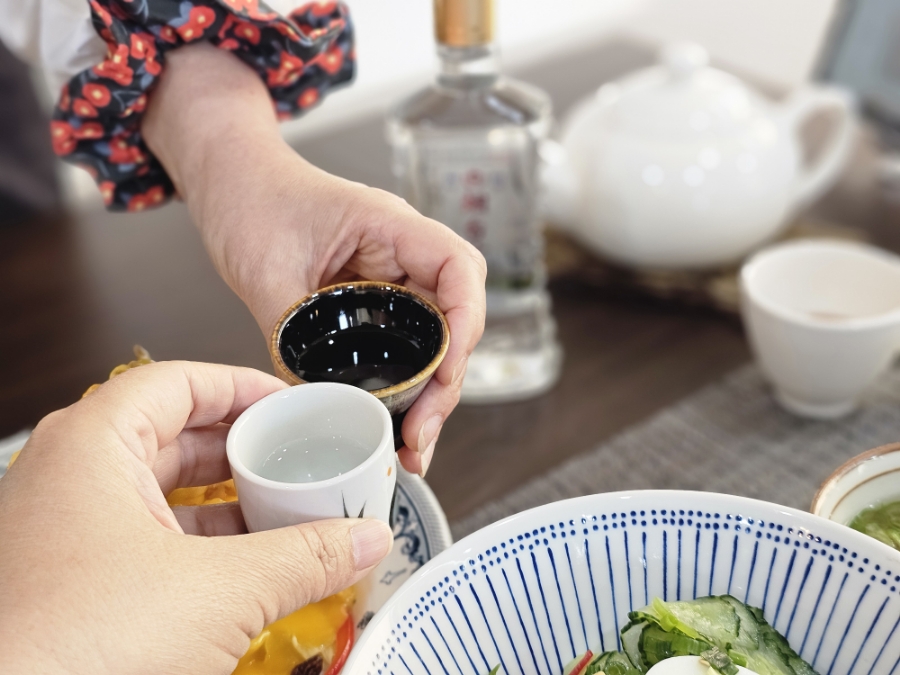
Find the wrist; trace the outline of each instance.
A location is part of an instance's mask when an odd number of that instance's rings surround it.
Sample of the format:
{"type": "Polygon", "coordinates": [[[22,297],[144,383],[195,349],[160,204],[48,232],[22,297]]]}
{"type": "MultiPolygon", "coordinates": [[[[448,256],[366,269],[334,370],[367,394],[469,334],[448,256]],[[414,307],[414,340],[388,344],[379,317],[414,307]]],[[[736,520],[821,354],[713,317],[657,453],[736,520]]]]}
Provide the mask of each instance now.
{"type": "MultiPolygon", "coordinates": [[[[225,259],[243,249],[244,254],[266,240],[262,233],[273,224],[269,221],[275,215],[277,203],[287,196],[285,192],[293,189],[294,182],[286,179],[296,177],[306,171],[316,171],[280,138],[269,140],[235,130],[225,133],[217,147],[210,147],[203,164],[187,183],[187,190],[182,196],[213,260],[222,275],[230,282],[225,259]]],[[[296,213],[298,235],[302,227],[302,214],[296,213]]]]}

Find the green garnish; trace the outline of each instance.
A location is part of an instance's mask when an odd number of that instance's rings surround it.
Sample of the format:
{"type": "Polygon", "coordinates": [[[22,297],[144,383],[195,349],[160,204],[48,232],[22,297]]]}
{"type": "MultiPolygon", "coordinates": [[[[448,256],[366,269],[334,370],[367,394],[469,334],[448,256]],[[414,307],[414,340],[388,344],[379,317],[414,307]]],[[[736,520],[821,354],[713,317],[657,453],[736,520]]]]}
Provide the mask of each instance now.
{"type": "Polygon", "coordinates": [[[721,675],[737,675],[738,671],[738,667],[734,663],[728,655],[716,647],[712,648],[701,653],[700,657],[709,664],[710,667],[721,675]]]}
{"type": "MultiPolygon", "coordinates": [[[[679,656],[698,656],[718,675],[739,675],[738,666],[747,668],[758,675],[817,675],[816,671],[793,650],[784,637],[768,624],[760,609],[746,605],[730,595],[699,598],[695,600],[665,602],[656,598],[649,606],[629,613],[629,622],[621,631],[622,652],[610,651],[592,657],[591,652],[584,652],[567,665],[567,672],[576,669],[586,675],[645,675],[652,666],[668,658],[679,656]]],[[[489,675],[498,675],[498,666],[489,675]]],[[[900,502],[896,509],[900,519],[900,502]]]]}
{"type": "Polygon", "coordinates": [[[865,509],[857,515],[850,524],[850,527],[900,551],[900,500],[865,509]]]}

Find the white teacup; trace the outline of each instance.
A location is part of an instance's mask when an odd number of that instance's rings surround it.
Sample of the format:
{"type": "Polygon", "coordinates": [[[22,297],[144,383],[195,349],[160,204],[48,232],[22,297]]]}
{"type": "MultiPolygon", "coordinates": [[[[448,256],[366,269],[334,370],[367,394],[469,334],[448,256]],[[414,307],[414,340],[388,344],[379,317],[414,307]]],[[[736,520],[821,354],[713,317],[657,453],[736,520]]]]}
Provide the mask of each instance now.
{"type": "Polygon", "coordinates": [[[799,415],[816,418],[837,418],[854,410],[867,386],[890,365],[900,345],[900,258],[882,250],[862,244],[832,240],[815,240],[783,243],[766,249],[751,258],[741,270],[742,313],[751,345],[764,373],[774,386],[777,399],[788,410],[799,415]]]}
{"type": "Polygon", "coordinates": [[[243,515],[249,531],[253,532],[330,518],[351,517],[375,518],[389,523],[397,473],[391,418],[385,406],[369,392],[347,385],[335,383],[311,383],[296,386],[269,395],[247,408],[233,424],[226,441],[227,455],[243,515]]]}

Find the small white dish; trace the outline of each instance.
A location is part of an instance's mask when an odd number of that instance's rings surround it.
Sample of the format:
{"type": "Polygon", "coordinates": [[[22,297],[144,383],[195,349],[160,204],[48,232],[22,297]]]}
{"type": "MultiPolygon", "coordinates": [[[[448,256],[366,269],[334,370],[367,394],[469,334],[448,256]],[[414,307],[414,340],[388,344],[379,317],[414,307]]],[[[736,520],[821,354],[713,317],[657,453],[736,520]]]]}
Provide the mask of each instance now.
{"type": "MultiPolygon", "coordinates": [[[[243,515],[249,531],[267,530],[324,519],[345,517],[376,518],[389,523],[397,475],[396,459],[391,418],[385,406],[373,395],[350,385],[322,382],[298,385],[266,396],[246,409],[232,425],[226,440],[226,451],[243,515]],[[369,454],[361,463],[337,475],[309,482],[285,482],[259,476],[265,463],[269,463],[274,475],[292,478],[272,454],[277,450],[299,440],[317,448],[324,442],[350,444],[369,454]]],[[[334,454],[308,460],[310,470],[319,469],[334,454]]],[[[284,455],[285,465],[292,458],[284,455]]]]}
{"type": "Polygon", "coordinates": [[[812,513],[847,526],[859,513],[868,508],[900,500],[900,442],[879,447],[854,457],[834,471],[821,486],[815,496],[811,508],[812,513]]]}
{"type": "Polygon", "coordinates": [[[802,416],[826,419],[841,417],[854,410],[868,385],[888,368],[900,346],[900,257],[874,247],[845,241],[815,240],[789,242],[770,247],[756,254],[743,266],[740,276],[743,318],[751,345],[762,370],[774,387],[776,398],[789,411],[802,416]]]}
{"type": "Polygon", "coordinates": [[[512,516],[466,537],[423,567],[380,609],[350,656],[344,671],[356,675],[407,675],[411,673],[459,673],[484,675],[500,663],[502,673],[559,675],[568,661],[587,650],[618,650],[618,632],[627,622],[627,613],[659,597],[667,601],[727,593],[762,610],[766,618],[819,673],[837,675],[889,675],[900,659],[900,553],[856,531],[799,510],[734,496],[682,491],[636,491],[600,494],[553,503],[512,516]]]}

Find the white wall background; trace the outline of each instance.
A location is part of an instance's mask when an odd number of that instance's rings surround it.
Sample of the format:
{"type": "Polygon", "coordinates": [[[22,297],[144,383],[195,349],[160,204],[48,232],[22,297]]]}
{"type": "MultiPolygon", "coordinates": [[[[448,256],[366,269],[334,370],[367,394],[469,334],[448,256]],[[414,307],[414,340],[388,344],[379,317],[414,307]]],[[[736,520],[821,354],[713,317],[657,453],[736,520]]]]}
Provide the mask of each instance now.
{"type": "Polygon", "coordinates": [[[628,23],[627,32],[654,41],[689,39],[704,44],[719,63],[727,64],[774,85],[795,86],[808,77],[813,69],[820,45],[838,0],[646,0],[634,21],[628,23]]]}
{"type": "MultiPolygon", "coordinates": [[[[354,20],[357,41],[358,75],[352,86],[329,97],[326,104],[299,119],[283,125],[285,135],[294,140],[376,113],[381,114],[397,99],[430,79],[437,65],[433,35],[432,0],[347,0],[354,20]]],[[[524,64],[601,39],[635,18],[648,0],[497,0],[497,36],[503,60],[506,64],[524,64]]]]}
{"type": "MultiPolygon", "coordinates": [[[[810,73],[837,0],[550,0],[497,0],[497,29],[502,58],[505,64],[523,65],[560,52],[577,49],[617,32],[654,42],[689,39],[703,43],[720,63],[728,64],[771,84],[784,87],[801,83],[810,73]]],[[[347,0],[355,19],[358,49],[358,78],[352,87],[329,98],[329,103],[303,118],[284,125],[286,135],[294,140],[384,110],[401,95],[425,82],[435,70],[431,0],[347,0]]]]}

